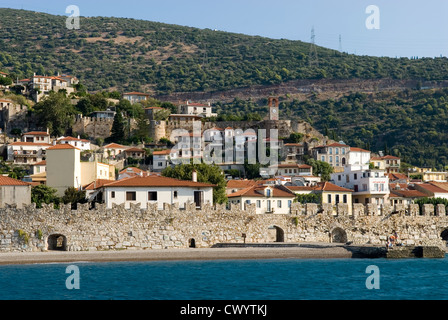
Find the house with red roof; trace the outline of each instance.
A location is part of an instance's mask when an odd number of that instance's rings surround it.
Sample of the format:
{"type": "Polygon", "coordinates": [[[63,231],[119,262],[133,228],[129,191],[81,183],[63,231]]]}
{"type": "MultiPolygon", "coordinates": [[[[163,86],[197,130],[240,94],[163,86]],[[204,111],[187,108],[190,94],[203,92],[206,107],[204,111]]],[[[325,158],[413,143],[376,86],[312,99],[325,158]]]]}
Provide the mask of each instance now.
{"type": "Polygon", "coordinates": [[[139,92],[129,92],[123,94],[123,99],[125,99],[131,102],[132,104],[147,100],[149,99],[150,95],[150,94],[139,92]]]}
{"type": "Polygon", "coordinates": [[[41,142],[27,142],[17,141],[19,142],[10,143],[7,147],[7,161],[11,161],[15,164],[22,165],[31,165],[46,159],[46,150],[53,145],[47,143],[41,142]]]}
{"type": "Polygon", "coordinates": [[[433,198],[441,198],[448,199],[448,190],[447,190],[443,188],[439,185],[432,183],[422,183],[420,184],[414,184],[414,188],[424,194],[428,197],[433,198]]]}
{"type": "Polygon", "coordinates": [[[195,204],[198,210],[206,203],[213,205],[213,189],[216,185],[198,182],[193,176],[193,180],[182,180],[154,175],[150,175],[145,177],[136,176],[136,177],[124,179],[105,184],[101,187],[103,196],[103,200],[107,208],[111,208],[115,205],[125,204],[125,208],[130,208],[130,205],[140,203],[141,209],[146,209],[149,203],[156,203],[159,210],[163,209],[165,203],[172,205],[176,204],[181,208],[185,208],[188,202],[195,204]]]}
{"type": "Polygon", "coordinates": [[[328,163],[334,168],[335,172],[343,171],[343,167],[348,163],[348,154],[350,150],[350,146],[347,145],[341,142],[337,143],[334,143],[326,145],[317,146],[312,149],[312,154],[314,159],[320,161],[328,163]]]}
{"type": "Polygon", "coordinates": [[[68,136],[66,137],[61,137],[57,139],[57,144],[69,144],[81,150],[82,151],[90,150],[91,148],[91,144],[89,140],[85,139],[80,139],[79,135],[77,138],[68,136]]]}
{"type": "Polygon", "coordinates": [[[349,215],[352,211],[352,198],[353,190],[342,187],[329,182],[319,182],[312,186],[286,186],[288,189],[296,194],[319,194],[321,199],[321,204],[331,204],[336,207],[339,203],[344,203],[348,205],[349,215]]]}
{"type": "Polygon", "coordinates": [[[150,173],[139,168],[135,167],[128,167],[118,172],[119,173],[118,180],[122,180],[122,179],[140,176],[141,177],[145,177],[150,175],[150,173]]]}
{"type": "Polygon", "coordinates": [[[227,195],[230,203],[239,207],[243,210],[246,208],[246,205],[255,204],[257,214],[289,214],[291,211],[291,206],[296,196],[296,194],[284,186],[276,184],[256,184],[227,195]]]}
{"type": "Polygon", "coordinates": [[[22,134],[22,139],[21,137],[22,142],[26,142],[41,143],[51,144],[51,140],[50,135],[48,130],[46,131],[33,131],[25,133],[22,134]]]}
{"type": "Polygon", "coordinates": [[[27,205],[31,204],[31,185],[30,183],[8,177],[4,176],[0,176],[0,208],[4,208],[6,204],[11,205],[17,205],[17,208],[22,208],[27,205]]]}

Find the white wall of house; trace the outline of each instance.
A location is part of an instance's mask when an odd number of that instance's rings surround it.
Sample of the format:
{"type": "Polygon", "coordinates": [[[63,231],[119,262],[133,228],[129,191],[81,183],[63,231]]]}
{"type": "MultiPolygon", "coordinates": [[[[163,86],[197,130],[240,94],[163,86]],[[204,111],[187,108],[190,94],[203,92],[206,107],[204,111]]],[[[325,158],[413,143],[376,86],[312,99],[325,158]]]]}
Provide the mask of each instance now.
{"type": "Polygon", "coordinates": [[[245,208],[245,204],[256,204],[256,213],[259,214],[273,213],[274,214],[289,214],[291,205],[295,197],[288,198],[282,197],[244,197],[240,197],[230,198],[229,201],[233,205],[238,205],[243,211],[245,208]]]}
{"type": "Polygon", "coordinates": [[[146,209],[148,202],[158,203],[158,209],[162,211],[164,203],[173,204],[178,203],[179,208],[184,208],[187,201],[194,202],[194,191],[203,191],[203,204],[209,202],[213,205],[213,188],[211,187],[198,188],[186,187],[174,187],[105,187],[103,196],[107,208],[112,208],[113,204],[120,205],[125,203],[125,208],[130,208],[130,203],[135,204],[140,203],[142,209],[146,209]],[[157,200],[153,201],[149,200],[149,192],[157,192],[157,200]],[[135,200],[127,200],[127,192],[135,192],[135,200]]]}

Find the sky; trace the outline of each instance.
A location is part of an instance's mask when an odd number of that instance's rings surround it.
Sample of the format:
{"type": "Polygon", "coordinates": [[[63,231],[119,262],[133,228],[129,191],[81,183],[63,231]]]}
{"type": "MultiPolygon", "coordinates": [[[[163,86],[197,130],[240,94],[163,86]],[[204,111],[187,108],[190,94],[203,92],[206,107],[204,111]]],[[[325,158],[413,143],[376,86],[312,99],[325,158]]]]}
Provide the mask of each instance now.
{"type": "Polygon", "coordinates": [[[29,10],[67,16],[66,9],[70,4],[78,6],[81,16],[80,25],[82,29],[82,17],[102,16],[107,17],[124,17],[201,28],[206,28],[251,35],[256,35],[278,39],[300,40],[306,42],[311,42],[311,30],[314,29],[315,41],[316,45],[359,55],[398,57],[431,57],[448,56],[448,0],[322,0],[146,0],[69,0],[0,0],[0,7],[29,10]]]}

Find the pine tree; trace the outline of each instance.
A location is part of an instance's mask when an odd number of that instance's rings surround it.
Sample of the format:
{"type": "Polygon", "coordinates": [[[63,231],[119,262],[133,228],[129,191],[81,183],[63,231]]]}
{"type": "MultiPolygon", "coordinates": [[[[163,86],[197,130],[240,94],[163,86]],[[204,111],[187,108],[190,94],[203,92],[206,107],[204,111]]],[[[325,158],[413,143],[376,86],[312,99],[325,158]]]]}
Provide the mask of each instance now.
{"type": "Polygon", "coordinates": [[[108,140],[112,142],[121,143],[123,143],[125,136],[125,128],[124,119],[121,112],[117,112],[114,117],[113,125],[112,126],[111,131],[111,135],[108,140]]]}

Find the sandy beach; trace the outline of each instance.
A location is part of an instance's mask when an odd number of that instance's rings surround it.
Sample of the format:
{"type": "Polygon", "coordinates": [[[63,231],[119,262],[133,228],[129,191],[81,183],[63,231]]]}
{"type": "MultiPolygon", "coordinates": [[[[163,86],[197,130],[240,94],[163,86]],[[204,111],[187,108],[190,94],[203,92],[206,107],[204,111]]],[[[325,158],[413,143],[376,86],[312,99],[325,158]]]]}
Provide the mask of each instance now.
{"type": "Polygon", "coordinates": [[[305,259],[351,258],[353,253],[342,246],[333,246],[329,244],[323,245],[302,246],[294,247],[269,247],[241,248],[208,248],[145,250],[98,251],[64,252],[61,251],[0,253],[0,265],[17,264],[58,263],[91,262],[132,261],[193,260],[217,260],[221,259],[225,260],[240,259],[282,259],[286,258],[305,259]]]}

